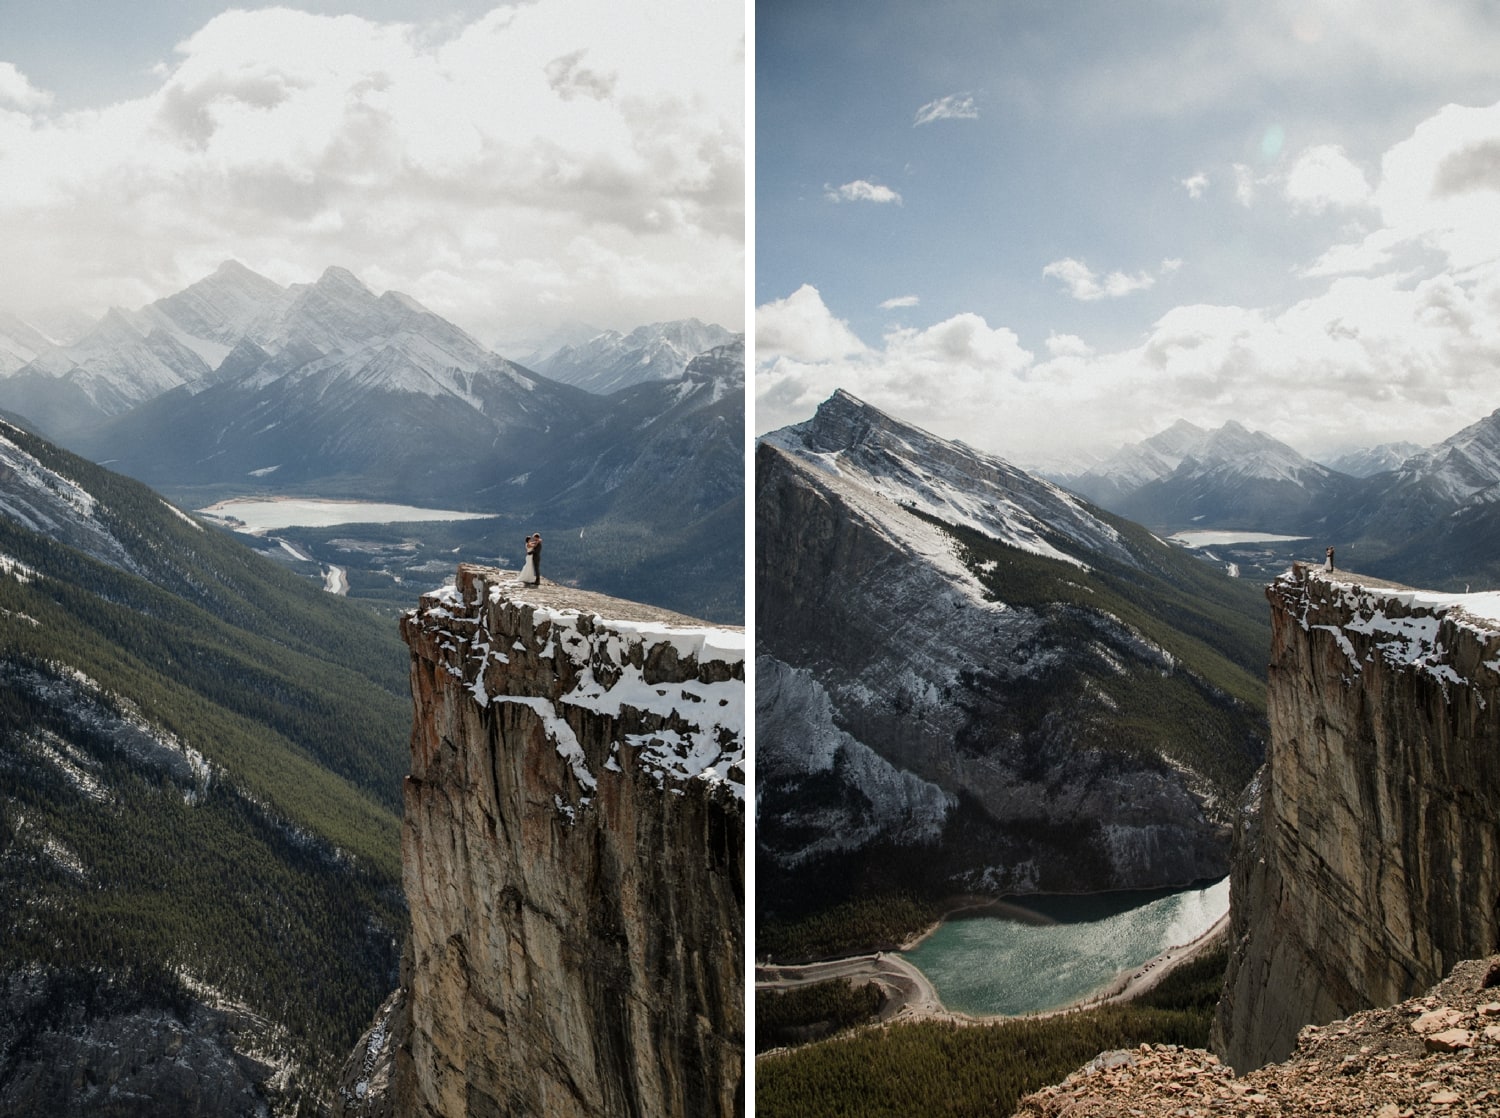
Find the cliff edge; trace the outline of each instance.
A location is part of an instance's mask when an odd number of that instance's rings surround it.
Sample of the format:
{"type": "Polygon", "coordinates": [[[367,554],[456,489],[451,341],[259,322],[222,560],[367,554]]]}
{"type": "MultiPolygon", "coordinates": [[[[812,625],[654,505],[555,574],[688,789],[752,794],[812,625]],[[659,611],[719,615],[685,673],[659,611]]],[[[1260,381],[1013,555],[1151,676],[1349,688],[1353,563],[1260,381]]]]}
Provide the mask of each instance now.
{"type": "Polygon", "coordinates": [[[1267,589],[1273,624],[1268,700],[1270,743],[1266,765],[1249,788],[1236,835],[1231,894],[1232,946],[1229,976],[1215,1025],[1214,1048],[1241,1073],[1289,1055],[1301,1028],[1411,997],[1444,977],[1461,960],[1491,955],[1500,943],[1500,593],[1444,595],[1298,564],[1267,589]]]}
{"type": "Polygon", "coordinates": [[[338,1112],[424,1116],[526,1114],[567,1116],[728,1115],[743,1109],[744,633],[561,586],[525,587],[506,572],[463,565],[454,585],[427,595],[400,623],[411,653],[414,718],[403,830],[404,885],[412,918],[401,987],[351,1058],[338,1112]]]}

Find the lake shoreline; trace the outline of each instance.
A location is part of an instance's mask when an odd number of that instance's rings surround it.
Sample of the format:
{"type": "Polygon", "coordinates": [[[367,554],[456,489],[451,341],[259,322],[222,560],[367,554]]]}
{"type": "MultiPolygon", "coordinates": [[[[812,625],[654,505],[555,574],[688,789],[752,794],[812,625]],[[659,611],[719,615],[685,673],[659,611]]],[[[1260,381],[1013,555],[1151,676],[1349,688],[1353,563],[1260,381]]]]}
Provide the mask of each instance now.
{"type": "Polygon", "coordinates": [[[1208,928],[1188,942],[1167,946],[1146,961],[1121,971],[1105,983],[1061,1005],[1024,1013],[972,1013],[946,1007],[931,980],[918,966],[902,955],[923,942],[947,921],[991,915],[1038,926],[1058,923],[1052,918],[1001,898],[953,897],[942,918],[905,941],[898,952],[877,951],[799,964],[765,964],[755,967],[755,990],[781,990],[845,977],[855,984],[875,983],[887,997],[877,1022],[937,1020],[963,1025],[981,1025],[1025,1018],[1043,1018],[1131,1001],[1149,992],[1178,968],[1199,957],[1227,934],[1229,913],[1224,911],[1208,928]]]}

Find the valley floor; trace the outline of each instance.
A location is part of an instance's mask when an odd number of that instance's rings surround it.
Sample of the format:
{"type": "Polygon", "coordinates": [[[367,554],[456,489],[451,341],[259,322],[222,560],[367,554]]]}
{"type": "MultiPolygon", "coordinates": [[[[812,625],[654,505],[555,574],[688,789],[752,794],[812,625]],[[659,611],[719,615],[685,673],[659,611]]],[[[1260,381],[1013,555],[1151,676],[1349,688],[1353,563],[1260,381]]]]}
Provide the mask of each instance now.
{"type": "MultiPolygon", "coordinates": [[[[1003,1019],[996,1016],[977,1016],[948,1010],[924,973],[898,954],[880,952],[797,965],[765,965],[756,967],[756,991],[782,991],[819,982],[848,978],[853,985],[875,983],[886,997],[879,1016],[880,1024],[898,1018],[905,1021],[941,1020],[959,1024],[981,1024],[1003,1019]]],[[[1109,987],[1082,1000],[1031,1017],[1047,1017],[1080,1009],[1127,1002],[1151,991],[1176,969],[1192,961],[1220,940],[1228,930],[1228,914],[1191,943],[1170,947],[1159,955],[1118,978],[1109,987]]]]}

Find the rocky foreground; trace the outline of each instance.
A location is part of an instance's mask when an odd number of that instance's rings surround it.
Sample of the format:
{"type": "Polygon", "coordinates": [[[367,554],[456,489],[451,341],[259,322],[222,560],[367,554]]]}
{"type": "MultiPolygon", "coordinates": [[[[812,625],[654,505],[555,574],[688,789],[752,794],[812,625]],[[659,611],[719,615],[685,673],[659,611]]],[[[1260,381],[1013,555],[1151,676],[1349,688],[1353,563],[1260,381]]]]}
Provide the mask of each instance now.
{"type": "Polygon", "coordinates": [[[1218,1115],[1358,1115],[1367,1118],[1406,1118],[1441,1114],[1500,1115],[1500,957],[1460,962],[1446,979],[1426,994],[1387,1008],[1366,1011],[1328,1025],[1303,1027],[1290,1058],[1240,1077],[1206,1050],[1159,1046],[1105,1053],[1062,1083],[1021,1099],[1016,1118],[1118,1118],[1122,1116],[1191,1118],[1218,1115]]]}

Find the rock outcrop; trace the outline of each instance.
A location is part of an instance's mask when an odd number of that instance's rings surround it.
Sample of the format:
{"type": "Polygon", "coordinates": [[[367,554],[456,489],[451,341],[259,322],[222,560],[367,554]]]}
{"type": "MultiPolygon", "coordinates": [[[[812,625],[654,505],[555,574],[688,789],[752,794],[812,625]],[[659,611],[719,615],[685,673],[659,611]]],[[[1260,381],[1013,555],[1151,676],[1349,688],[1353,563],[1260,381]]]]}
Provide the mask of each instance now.
{"type": "Polygon", "coordinates": [[[528,588],[499,571],[462,566],[455,586],[427,595],[401,626],[411,650],[415,707],[411,773],[405,784],[404,881],[412,918],[401,992],[352,1056],[340,1102],[344,1113],[415,1116],[496,1115],[730,1115],[743,1105],[743,633],[556,585],[528,588]]]}
{"type": "Polygon", "coordinates": [[[1229,979],[1216,1022],[1214,1047],[1241,1072],[1286,1056],[1304,1025],[1326,1022],[1365,1008],[1396,1003],[1432,985],[1460,960],[1485,956],[1500,948],[1500,608],[1500,594],[1438,595],[1340,573],[1329,574],[1299,565],[1267,589],[1274,620],[1268,695],[1271,739],[1266,766],[1251,787],[1238,830],[1232,884],[1233,943],[1229,979]]]}
{"type": "Polygon", "coordinates": [[[174,993],[146,993],[130,974],[91,970],[68,971],[32,964],[0,973],[0,1115],[78,1118],[94,1115],[152,1115],[161,1118],[260,1118],[297,1112],[300,1104],[314,1105],[316,1088],[294,1055],[285,1031],[243,1006],[229,1002],[204,989],[205,1001],[174,993]]]}
{"type": "Polygon", "coordinates": [[[1325,1027],[1308,1026],[1301,1031],[1291,1058],[1240,1077],[1208,1051],[1153,1045],[1105,1053],[1063,1082],[1021,1099],[1015,1118],[1170,1118],[1181,1116],[1252,1115],[1292,1118],[1320,1114],[1397,1118],[1448,1113],[1495,1114],[1500,1106],[1500,957],[1459,963],[1449,978],[1426,994],[1390,1008],[1363,1012],[1325,1027]]]}

